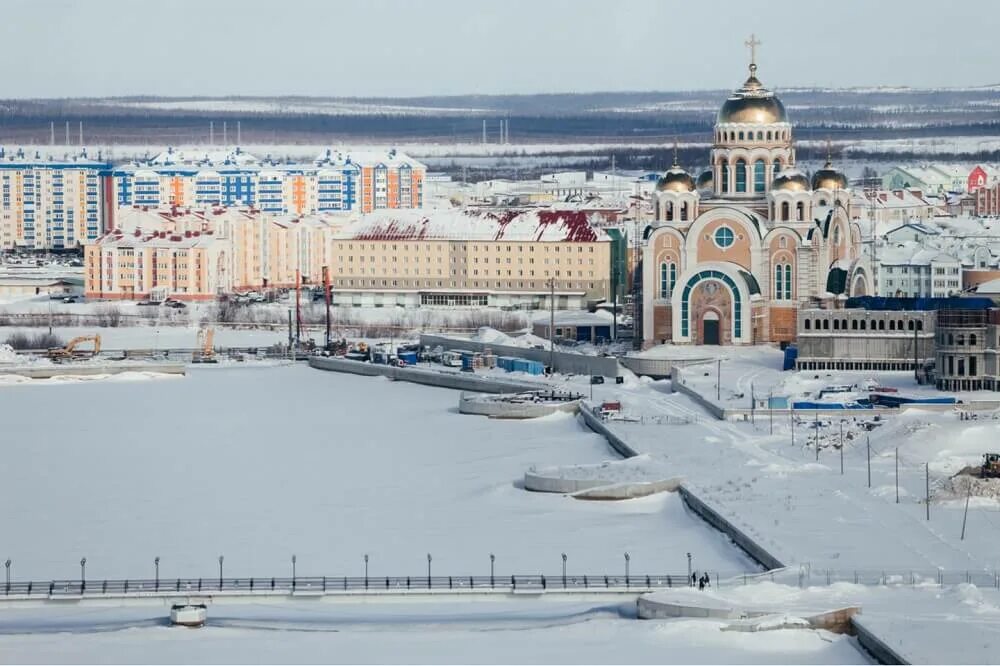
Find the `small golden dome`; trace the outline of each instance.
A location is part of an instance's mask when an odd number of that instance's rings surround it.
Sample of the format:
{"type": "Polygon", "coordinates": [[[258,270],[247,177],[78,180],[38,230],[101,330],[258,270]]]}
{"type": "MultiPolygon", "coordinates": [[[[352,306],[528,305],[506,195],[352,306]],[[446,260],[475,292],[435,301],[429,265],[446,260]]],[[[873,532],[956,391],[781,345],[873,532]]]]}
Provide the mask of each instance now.
{"type": "Polygon", "coordinates": [[[779,98],[770,91],[766,89],[756,76],[756,65],[752,64],[750,75],[741,88],[735,91],[724,103],[717,115],[717,123],[738,123],[759,124],[782,123],[787,122],[787,116],[783,105],[779,98]]]}
{"type": "Polygon", "coordinates": [[[812,190],[827,189],[829,190],[848,189],[848,184],[846,176],[841,172],[833,167],[832,162],[829,157],[823,168],[815,172],[812,179],[812,190]]]}
{"type": "Polygon", "coordinates": [[[714,187],[714,174],[711,169],[707,169],[699,175],[696,181],[696,188],[700,190],[713,189],[714,187]]]}
{"type": "Polygon", "coordinates": [[[665,191],[688,192],[695,190],[695,183],[693,178],[683,169],[679,165],[675,154],[674,162],[671,167],[658,181],[656,187],[657,191],[665,191]]]}
{"type": "Polygon", "coordinates": [[[809,181],[802,172],[795,168],[786,168],[779,173],[773,180],[771,190],[794,191],[805,191],[809,190],[809,181]]]}

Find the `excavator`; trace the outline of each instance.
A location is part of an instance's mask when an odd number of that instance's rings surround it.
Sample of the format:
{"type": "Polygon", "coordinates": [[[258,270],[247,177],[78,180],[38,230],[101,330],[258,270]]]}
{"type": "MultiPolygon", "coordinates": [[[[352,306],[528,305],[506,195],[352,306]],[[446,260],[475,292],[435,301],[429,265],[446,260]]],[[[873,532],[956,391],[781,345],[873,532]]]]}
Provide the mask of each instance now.
{"type": "Polygon", "coordinates": [[[64,347],[50,348],[45,355],[54,362],[60,362],[69,360],[93,358],[99,354],[101,349],[101,339],[99,335],[92,336],[82,336],[74,338],[64,347]],[[76,350],[79,345],[89,342],[93,344],[93,350],[76,350]]]}
{"type": "Polygon", "coordinates": [[[217,363],[218,361],[215,357],[215,352],[213,347],[214,333],[214,328],[203,328],[198,330],[197,343],[197,347],[192,356],[192,363],[217,363]]]}

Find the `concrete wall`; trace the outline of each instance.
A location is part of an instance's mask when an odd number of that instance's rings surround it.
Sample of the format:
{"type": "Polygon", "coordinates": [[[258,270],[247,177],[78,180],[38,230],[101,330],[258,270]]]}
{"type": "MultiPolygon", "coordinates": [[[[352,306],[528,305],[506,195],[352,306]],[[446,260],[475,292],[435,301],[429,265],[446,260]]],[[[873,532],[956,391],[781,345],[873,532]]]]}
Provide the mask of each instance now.
{"type": "Polygon", "coordinates": [[[725,419],[726,415],[724,409],[708,400],[694,390],[683,383],[683,373],[680,367],[675,366],[671,373],[672,379],[672,388],[688,396],[716,418],[721,420],[725,419]]]}
{"type": "Polygon", "coordinates": [[[862,618],[856,615],[851,618],[851,624],[855,631],[859,643],[881,664],[909,664],[910,662],[883,641],[873,634],[869,629],[864,626],[864,622],[862,618]]]}
{"type": "Polygon", "coordinates": [[[396,367],[330,357],[312,356],[308,361],[310,366],[317,369],[368,376],[384,376],[395,380],[453,389],[490,393],[515,393],[547,388],[543,384],[486,378],[467,373],[453,373],[407,367],[396,367]]]}
{"type": "Polygon", "coordinates": [[[768,570],[784,568],[785,564],[754,541],[694,494],[691,490],[681,484],[679,491],[687,506],[711,525],[727,535],[752,558],[768,570]]]}
{"type": "Polygon", "coordinates": [[[585,423],[590,429],[606,438],[612,448],[621,455],[626,458],[634,457],[639,454],[633,449],[623,440],[613,433],[598,416],[593,413],[591,405],[584,401],[579,412],[585,423]]]}
{"type": "MultiPolygon", "coordinates": [[[[422,334],[420,338],[420,345],[432,347],[441,346],[446,350],[450,349],[481,352],[488,348],[497,356],[512,356],[536,361],[549,365],[550,355],[548,349],[543,350],[483,343],[457,338],[434,335],[422,334]]],[[[608,377],[615,377],[619,375],[619,367],[617,358],[585,355],[558,351],[552,356],[555,371],[568,374],[597,375],[608,377]]]]}
{"type": "Polygon", "coordinates": [[[674,366],[681,368],[689,365],[707,362],[713,360],[709,358],[687,359],[660,359],[626,356],[618,359],[621,365],[625,367],[637,375],[649,376],[653,378],[670,378],[674,366]]]}

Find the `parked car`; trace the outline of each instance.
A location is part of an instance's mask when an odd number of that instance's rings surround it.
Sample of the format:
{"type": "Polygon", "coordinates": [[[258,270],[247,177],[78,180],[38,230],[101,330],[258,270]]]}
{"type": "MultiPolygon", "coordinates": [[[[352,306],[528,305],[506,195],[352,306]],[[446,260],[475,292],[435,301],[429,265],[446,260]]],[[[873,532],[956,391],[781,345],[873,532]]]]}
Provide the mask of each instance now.
{"type": "Polygon", "coordinates": [[[182,302],[170,299],[168,299],[163,303],[168,307],[176,309],[186,309],[187,306],[182,302]]]}
{"type": "Polygon", "coordinates": [[[62,303],[77,303],[80,299],[79,297],[74,295],[69,295],[71,296],[66,296],[62,298],[62,303]]]}

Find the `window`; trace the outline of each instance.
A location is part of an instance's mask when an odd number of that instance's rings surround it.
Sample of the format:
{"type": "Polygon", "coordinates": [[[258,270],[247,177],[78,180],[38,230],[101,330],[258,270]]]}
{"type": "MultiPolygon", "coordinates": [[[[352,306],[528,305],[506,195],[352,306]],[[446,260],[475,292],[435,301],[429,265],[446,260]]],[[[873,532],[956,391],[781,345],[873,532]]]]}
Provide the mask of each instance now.
{"type": "Polygon", "coordinates": [[[754,192],[765,192],[765,164],[763,160],[759,160],[754,163],[754,192]]]}
{"type": "Polygon", "coordinates": [[[969,337],[969,345],[974,347],[977,343],[977,338],[976,334],[972,333],[969,337]]]}
{"type": "Polygon", "coordinates": [[[676,264],[672,262],[664,262],[660,264],[660,282],[659,297],[662,299],[669,299],[672,294],[672,289],[676,281],[676,264]]]}
{"type": "Polygon", "coordinates": [[[789,202],[785,201],[787,202],[782,202],[781,207],[781,220],[786,221],[790,220],[790,207],[789,202]]]}
{"type": "Polygon", "coordinates": [[[804,322],[804,326],[805,330],[810,330],[811,328],[811,320],[805,318],[804,322]]]}
{"type": "Polygon", "coordinates": [[[792,300],[792,269],[791,264],[785,264],[785,300],[792,300]]]}
{"type": "Polygon", "coordinates": [[[721,190],[724,194],[729,192],[729,168],[727,163],[723,162],[721,166],[721,182],[722,186],[721,190]]]}
{"type": "Polygon", "coordinates": [[[735,191],[738,192],[747,192],[747,164],[742,158],[736,161],[736,182],[735,191]]]}
{"type": "Polygon", "coordinates": [[[723,249],[728,248],[733,245],[735,238],[733,231],[730,228],[723,226],[717,229],[714,234],[714,241],[717,246],[723,249]]]}

